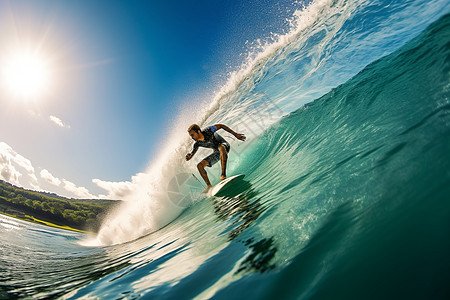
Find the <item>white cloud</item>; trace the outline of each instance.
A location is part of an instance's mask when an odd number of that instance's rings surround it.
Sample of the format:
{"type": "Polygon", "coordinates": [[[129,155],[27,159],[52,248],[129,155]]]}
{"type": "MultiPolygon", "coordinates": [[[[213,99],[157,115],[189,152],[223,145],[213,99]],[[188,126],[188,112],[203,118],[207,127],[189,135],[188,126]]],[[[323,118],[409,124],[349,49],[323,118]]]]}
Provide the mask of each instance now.
{"type": "MultiPolygon", "coordinates": [[[[41,191],[43,190],[40,186],[33,166],[30,160],[17,153],[7,144],[3,142],[0,142],[0,178],[12,184],[41,191]]],[[[78,187],[73,183],[65,179],[61,180],[50,173],[47,169],[43,169],[39,174],[42,179],[51,184],[62,187],[74,197],[89,199],[98,198],[93,195],[84,187],[78,187]]]]}
{"type": "Polygon", "coordinates": [[[133,192],[133,185],[132,183],[127,181],[123,182],[115,182],[103,181],[99,179],[94,179],[91,181],[101,188],[107,191],[108,191],[108,195],[102,195],[103,198],[114,199],[122,199],[133,192]]]}
{"type": "Polygon", "coordinates": [[[60,179],[53,176],[48,170],[44,169],[40,172],[40,174],[41,178],[45,180],[49,183],[53,185],[58,186],[61,184],[61,180],[60,179]]]}
{"type": "Polygon", "coordinates": [[[49,117],[50,121],[52,121],[52,122],[60,127],[70,129],[70,125],[64,123],[61,119],[57,117],[52,115],[52,116],[49,117]]]}
{"type": "Polygon", "coordinates": [[[141,183],[145,181],[148,182],[147,174],[141,173],[136,174],[138,175],[132,176],[132,181],[115,182],[105,181],[98,179],[94,179],[91,181],[101,188],[107,191],[109,195],[100,195],[101,198],[105,198],[113,200],[125,200],[125,198],[134,192],[139,185],[141,183]]]}
{"type": "MultiPolygon", "coordinates": [[[[3,149],[0,149],[0,178],[13,184],[18,185],[19,185],[19,179],[22,174],[15,169],[12,165],[10,159],[8,155],[2,152],[3,149]]],[[[2,146],[0,143],[0,147],[2,146]]]]}
{"type": "Polygon", "coordinates": [[[35,189],[39,189],[39,185],[35,174],[35,170],[30,160],[27,159],[16,152],[7,144],[3,142],[0,142],[0,178],[13,184],[17,185],[21,185],[19,179],[24,175],[28,176],[28,185],[35,189]],[[25,170],[24,174],[21,173],[25,170]]]}
{"type": "Polygon", "coordinates": [[[65,190],[75,195],[80,198],[87,199],[92,199],[97,197],[89,193],[88,189],[87,189],[84,187],[79,187],[77,186],[73,183],[67,180],[63,179],[64,187],[65,190]]]}

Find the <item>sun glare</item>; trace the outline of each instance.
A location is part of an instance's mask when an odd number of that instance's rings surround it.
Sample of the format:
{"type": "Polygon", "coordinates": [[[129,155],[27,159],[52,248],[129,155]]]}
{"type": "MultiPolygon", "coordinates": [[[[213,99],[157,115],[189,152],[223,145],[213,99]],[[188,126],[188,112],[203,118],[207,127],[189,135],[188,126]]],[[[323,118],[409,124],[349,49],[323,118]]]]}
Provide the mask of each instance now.
{"type": "Polygon", "coordinates": [[[3,67],[2,77],[4,86],[16,97],[24,99],[37,98],[43,95],[44,92],[48,89],[50,77],[50,72],[47,63],[43,58],[31,53],[19,53],[13,55],[6,60],[3,67]]]}

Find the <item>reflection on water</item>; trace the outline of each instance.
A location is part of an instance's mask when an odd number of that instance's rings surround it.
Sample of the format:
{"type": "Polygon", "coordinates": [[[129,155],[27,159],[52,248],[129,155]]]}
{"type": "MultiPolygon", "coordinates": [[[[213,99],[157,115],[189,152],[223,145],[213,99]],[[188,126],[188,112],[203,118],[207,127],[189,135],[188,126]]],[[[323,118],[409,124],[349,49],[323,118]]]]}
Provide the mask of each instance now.
{"type": "Polygon", "coordinates": [[[247,257],[241,264],[237,272],[238,273],[245,272],[264,272],[269,271],[275,268],[275,265],[271,263],[277,251],[274,241],[273,237],[267,239],[265,238],[259,241],[255,242],[250,238],[245,244],[251,249],[251,253],[247,257]]]}
{"type": "MultiPolygon", "coordinates": [[[[230,220],[228,238],[231,242],[247,228],[267,209],[262,205],[260,199],[257,198],[258,192],[254,190],[249,182],[243,180],[238,184],[233,186],[233,190],[224,191],[228,196],[213,199],[215,212],[219,221],[225,221],[230,220]]],[[[271,262],[277,252],[277,248],[274,244],[274,239],[271,237],[258,240],[251,238],[243,242],[251,251],[240,265],[236,273],[255,272],[263,272],[271,270],[276,266],[271,262]]]]}
{"type": "Polygon", "coordinates": [[[6,251],[0,258],[2,269],[0,273],[0,298],[17,297],[70,298],[91,297],[110,298],[125,296],[173,294],[175,296],[183,296],[184,287],[199,283],[198,278],[211,277],[211,287],[203,287],[213,294],[228,283],[253,272],[265,272],[274,268],[273,259],[277,251],[273,238],[259,239],[252,234],[242,239],[242,233],[257,220],[266,209],[249,183],[244,181],[227,191],[227,196],[205,199],[191,206],[173,222],[160,230],[131,242],[107,247],[82,247],[77,243],[83,238],[82,234],[67,232],[6,218],[0,227],[4,241],[0,253],[6,251]],[[228,261],[225,265],[220,258],[227,252],[228,261]],[[16,221],[17,226],[8,226],[16,221]]]}
{"type": "MultiPolygon", "coordinates": [[[[242,180],[241,184],[234,189],[236,191],[247,190],[243,193],[232,196],[226,196],[213,199],[214,209],[219,220],[223,221],[228,220],[232,220],[231,224],[227,227],[232,230],[229,234],[229,239],[230,241],[234,239],[245,229],[259,217],[264,210],[264,208],[256,197],[257,193],[247,181],[242,180]]],[[[229,194],[233,195],[233,191],[229,194]]]]}

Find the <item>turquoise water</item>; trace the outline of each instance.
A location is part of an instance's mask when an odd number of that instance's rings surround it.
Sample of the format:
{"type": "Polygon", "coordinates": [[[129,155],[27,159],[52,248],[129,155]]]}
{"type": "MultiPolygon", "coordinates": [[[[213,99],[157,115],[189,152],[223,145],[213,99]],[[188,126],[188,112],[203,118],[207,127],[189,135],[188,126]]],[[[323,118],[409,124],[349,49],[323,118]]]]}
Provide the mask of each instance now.
{"type": "MultiPolygon", "coordinates": [[[[230,173],[246,173],[245,182],[234,197],[196,198],[170,216],[162,209],[147,215],[146,209],[136,209],[135,217],[119,224],[124,212],[118,212],[102,230],[95,247],[82,246],[86,238],[83,234],[68,232],[0,216],[0,298],[28,297],[32,298],[167,299],[213,298],[222,299],[450,299],[450,257],[450,23],[449,4],[445,1],[333,2],[325,1],[314,21],[305,25],[299,34],[294,34],[261,57],[242,78],[237,75],[236,86],[217,98],[212,111],[205,113],[205,124],[221,120],[247,131],[250,141],[240,144],[234,140],[230,157],[230,173]],[[142,228],[137,239],[123,237],[124,233],[135,232],[142,228]]],[[[148,198],[141,198],[139,203],[149,203],[148,198]]]]}

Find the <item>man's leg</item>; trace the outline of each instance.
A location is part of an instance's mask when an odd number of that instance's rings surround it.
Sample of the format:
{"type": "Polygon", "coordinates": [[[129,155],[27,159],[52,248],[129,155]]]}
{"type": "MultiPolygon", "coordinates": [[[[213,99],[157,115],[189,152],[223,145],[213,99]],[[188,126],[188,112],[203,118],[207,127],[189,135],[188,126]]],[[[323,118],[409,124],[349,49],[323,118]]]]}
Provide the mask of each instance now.
{"type": "Polygon", "coordinates": [[[220,156],[222,170],[221,179],[222,180],[226,179],[226,170],[227,158],[228,156],[226,148],[224,145],[221,145],[219,146],[220,156]]]}
{"type": "Polygon", "coordinates": [[[202,192],[207,192],[212,186],[209,180],[207,173],[205,169],[205,166],[207,166],[210,164],[205,160],[203,160],[199,163],[198,163],[197,167],[200,174],[204,180],[207,186],[207,188],[202,192]]]}

